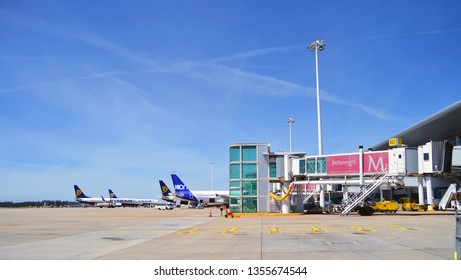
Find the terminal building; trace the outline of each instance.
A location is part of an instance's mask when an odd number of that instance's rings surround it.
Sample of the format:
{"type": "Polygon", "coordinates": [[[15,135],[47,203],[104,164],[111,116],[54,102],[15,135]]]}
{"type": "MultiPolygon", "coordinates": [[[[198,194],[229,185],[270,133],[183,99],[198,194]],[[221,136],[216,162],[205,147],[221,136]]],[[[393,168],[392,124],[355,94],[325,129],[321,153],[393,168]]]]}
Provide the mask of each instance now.
{"type": "Polygon", "coordinates": [[[446,209],[459,207],[459,196],[461,181],[461,101],[460,101],[365,151],[363,147],[359,147],[357,152],[331,155],[309,156],[300,152],[271,152],[269,143],[238,143],[229,145],[229,170],[230,210],[236,213],[276,212],[280,213],[326,212],[339,212],[347,216],[352,210],[362,209],[379,201],[403,201],[412,202],[425,210],[446,209]]]}

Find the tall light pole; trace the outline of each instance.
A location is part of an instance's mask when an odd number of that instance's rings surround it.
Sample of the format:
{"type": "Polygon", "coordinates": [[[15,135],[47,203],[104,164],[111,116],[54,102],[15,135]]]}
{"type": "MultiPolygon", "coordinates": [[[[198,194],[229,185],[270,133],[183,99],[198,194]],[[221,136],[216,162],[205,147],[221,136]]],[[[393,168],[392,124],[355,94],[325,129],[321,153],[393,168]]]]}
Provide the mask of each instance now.
{"type": "Polygon", "coordinates": [[[323,155],[322,133],[321,121],[320,102],[319,78],[318,71],[318,52],[324,50],[325,45],[323,41],[324,40],[317,40],[308,45],[308,49],[315,52],[316,66],[316,79],[317,97],[317,101],[318,133],[318,151],[319,155],[323,155]]]}
{"type": "Polygon", "coordinates": [[[210,162],[211,166],[211,171],[212,175],[211,173],[212,177],[211,175],[212,187],[212,191],[214,191],[214,168],[215,162],[213,161],[210,162]]]}
{"type": "Polygon", "coordinates": [[[290,140],[289,144],[290,148],[289,150],[291,154],[292,151],[292,123],[296,122],[294,118],[288,118],[287,123],[288,121],[289,127],[289,142],[290,140]]]}

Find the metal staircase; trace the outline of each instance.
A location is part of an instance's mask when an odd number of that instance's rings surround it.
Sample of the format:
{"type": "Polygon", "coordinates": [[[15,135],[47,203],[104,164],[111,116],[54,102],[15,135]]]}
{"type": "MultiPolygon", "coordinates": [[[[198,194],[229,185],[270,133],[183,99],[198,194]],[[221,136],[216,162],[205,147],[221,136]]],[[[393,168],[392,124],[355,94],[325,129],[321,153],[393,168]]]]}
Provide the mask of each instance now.
{"type": "Polygon", "coordinates": [[[454,198],[456,201],[457,185],[458,184],[451,184],[440,201],[439,204],[439,209],[444,210],[446,210],[448,207],[449,209],[449,204],[454,198]]]}
{"type": "Polygon", "coordinates": [[[308,193],[304,195],[303,204],[306,204],[310,198],[312,198],[315,193],[313,192],[308,192],[308,193]]]}
{"type": "Polygon", "coordinates": [[[357,206],[365,201],[365,199],[369,197],[380,185],[387,182],[388,177],[387,173],[378,173],[373,176],[370,184],[361,187],[361,191],[358,193],[352,194],[347,201],[343,201],[343,205],[342,206],[343,210],[341,213],[342,216],[347,215],[357,206]]]}

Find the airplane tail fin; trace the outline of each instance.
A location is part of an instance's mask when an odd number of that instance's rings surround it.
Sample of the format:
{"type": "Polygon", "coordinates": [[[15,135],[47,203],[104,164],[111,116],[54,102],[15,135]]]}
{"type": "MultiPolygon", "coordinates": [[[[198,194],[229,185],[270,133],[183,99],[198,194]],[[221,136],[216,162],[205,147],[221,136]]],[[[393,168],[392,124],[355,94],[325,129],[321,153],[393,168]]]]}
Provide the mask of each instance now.
{"type": "Polygon", "coordinates": [[[182,181],[176,174],[171,174],[172,179],[175,191],[188,191],[188,189],[187,187],[182,181]]]}
{"type": "Polygon", "coordinates": [[[181,180],[176,174],[171,174],[172,179],[176,195],[178,197],[194,201],[198,201],[196,197],[194,195],[181,180]]]}
{"type": "Polygon", "coordinates": [[[109,191],[109,196],[111,199],[114,198],[118,198],[115,194],[110,188],[109,191]]]}
{"type": "Polygon", "coordinates": [[[169,196],[171,193],[171,191],[165,183],[161,180],[159,180],[159,182],[161,190],[163,196],[169,196]]]}
{"type": "Polygon", "coordinates": [[[76,185],[74,185],[75,194],[77,198],[88,198],[88,196],[86,196],[80,188],[76,185]]]}

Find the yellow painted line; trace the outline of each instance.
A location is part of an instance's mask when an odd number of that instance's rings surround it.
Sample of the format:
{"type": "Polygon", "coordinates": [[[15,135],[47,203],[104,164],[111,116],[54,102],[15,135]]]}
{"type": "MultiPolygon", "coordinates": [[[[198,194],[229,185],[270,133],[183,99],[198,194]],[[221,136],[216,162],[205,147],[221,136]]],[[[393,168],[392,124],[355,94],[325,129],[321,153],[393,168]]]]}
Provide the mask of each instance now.
{"type": "Polygon", "coordinates": [[[315,227],[311,227],[311,229],[313,232],[320,233],[325,233],[328,231],[315,227]]]}
{"type": "Polygon", "coordinates": [[[193,234],[196,230],[197,232],[198,228],[193,228],[189,230],[181,231],[177,232],[177,234],[193,234]]]}
{"type": "Polygon", "coordinates": [[[404,229],[404,227],[396,225],[389,225],[388,228],[395,228],[400,229],[404,229]]]}
{"type": "Polygon", "coordinates": [[[414,231],[421,230],[418,228],[407,228],[406,226],[405,230],[414,231]]]}
{"type": "Polygon", "coordinates": [[[251,217],[270,216],[286,216],[284,217],[291,216],[301,216],[305,214],[301,213],[289,213],[285,214],[279,213],[234,213],[234,216],[239,217],[251,217]]]}
{"type": "Polygon", "coordinates": [[[396,228],[404,230],[412,231],[417,230],[421,230],[417,228],[410,228],[402,226],[392,225],[391,225],[387,227],[392,228],[396,228]]]}
{"type": "Polygon", "coordinates": [[[279,234],[281,233],[277,227],[270,227],[268,233],[271,234],[279,234]]]}
{"type": "Polygon", "coordinates": [[[235,228],[231,228],[225,231],[224,230],[224,234],[232,234],[236,233],[237,229],[238,228],[233,227],[235,228]]]}
{"type": "Polygon", "coordinates": [[[375,232],[375,230],[365,228],[356,226],[351,226],[349,227],[363,232],[375,232]]]}

